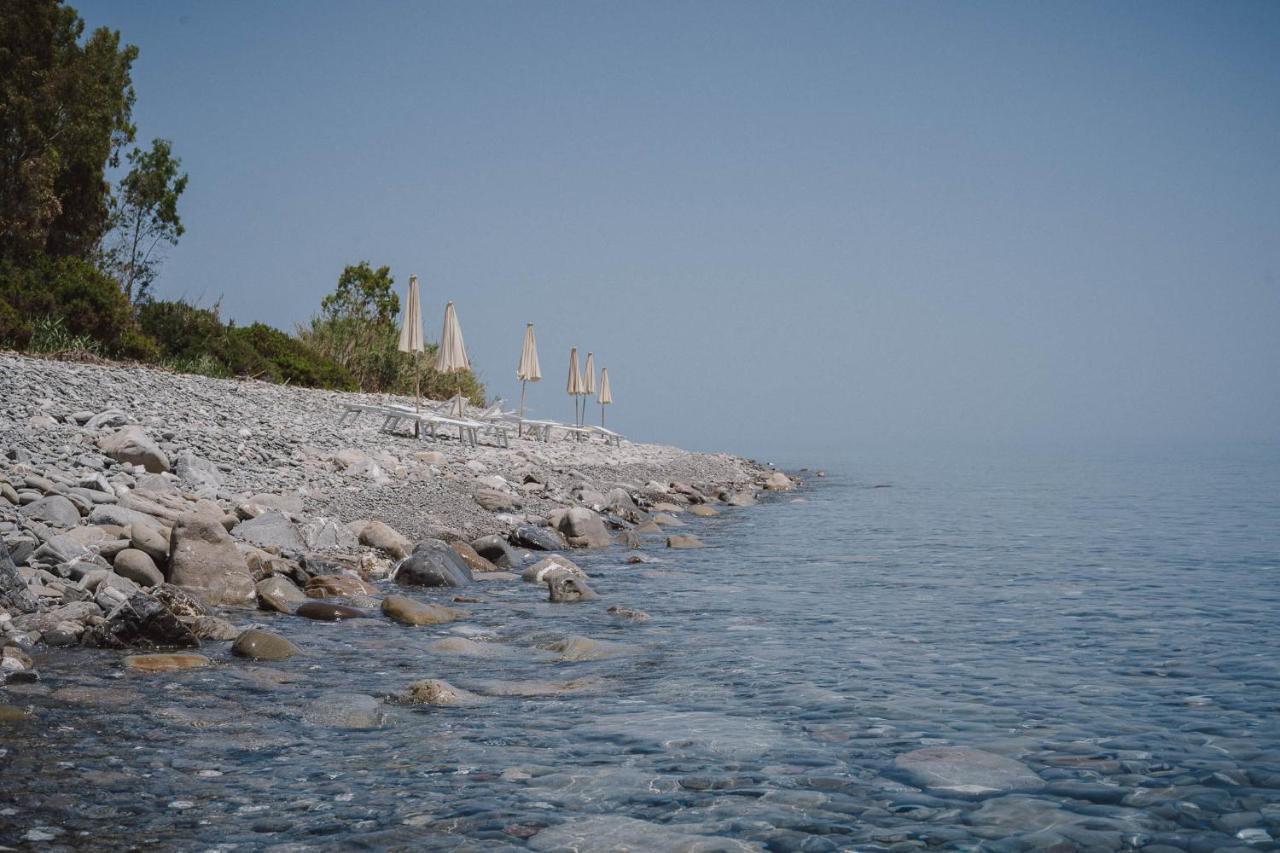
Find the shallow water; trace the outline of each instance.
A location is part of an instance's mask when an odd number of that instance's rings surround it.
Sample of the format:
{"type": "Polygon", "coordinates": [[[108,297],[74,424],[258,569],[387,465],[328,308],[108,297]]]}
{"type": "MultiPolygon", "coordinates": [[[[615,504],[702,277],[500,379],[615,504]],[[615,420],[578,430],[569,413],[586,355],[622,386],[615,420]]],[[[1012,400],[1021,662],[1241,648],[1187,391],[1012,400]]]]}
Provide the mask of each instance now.
{"type": "Polygon", "coordinates": [[[335,624],[263,615],[256,621],[297,641],[309,655],[285,663],[249,665],[211,643],[212,670],[146,675],[123,674],[117,654],[63,651],[39,659],[42,683],[0,692],[0,702],[33,708],[33,722],[0,722],[0,844],[37,847],[138,846],[190,849],[659,849],[877,850],[898,849],[1277,849],[1280,813],[1280,452],[1258,448],[1191,453],[920,456],[858,460],[797,494],[688,525],[711,546],[701,552],[649,549],[661,562],[628,567],[620,550],[583,559],[602,601],[552,606],[532,584],[478,584],[471,620],[414,630],[374,619],[335,624]],[[896,756],[930,746],[970,747],[1018,759],[1046,783],[1033,793],[962,797],[917,788],[893,766],[896,756]],[[428,676],[485,693],[500,682],[574,682],[572,691],[552,696],[504,696],[473,708],[384,707],[385,719],[373,730],[331,726],[343,692],[383,697],[428,676]],[[571,662],[541,648],[572,634],[618,643],[606,659],[571,662]],[[459,657],[427,648],[446,636],[468,636],[494,654],[459,657]],[[651,621],[625,624],[604,612],[610,604],[644,609],[651,621]]]}

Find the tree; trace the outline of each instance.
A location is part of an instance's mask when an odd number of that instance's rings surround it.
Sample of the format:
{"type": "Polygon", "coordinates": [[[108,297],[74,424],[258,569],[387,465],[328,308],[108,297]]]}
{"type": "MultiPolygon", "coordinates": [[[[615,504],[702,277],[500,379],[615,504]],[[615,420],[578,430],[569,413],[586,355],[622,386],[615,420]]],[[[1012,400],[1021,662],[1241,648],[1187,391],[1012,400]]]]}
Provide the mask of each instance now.
{"type": "Polygon", "coordinates": [[[180,160],[173,156],[170,141],[156,138],[150,150],[135,149],[127,155],[132,168],[120,183],[118,193],[113,197],[111,219],[115,239],[104,253],[104,264],[116,277],[126,298],[130,303],[145,301],[158,273],[161,257],[154,253],[161,243],[175,245],[184,231],[177,209],[177,203],[188,182],[187,174],[179,174],[180,160]]]}
{"type": "Polygon", "coordinates": [[[361,261],[358,265],[347,265],[340,276],[336,290],[322,300],[321,308],[327,319],[340,321],[354,320],[393,324],[399,312],[399,299],[394,290],[394,280],[387,265],[373,270],[368,261],[361,261]]]}
{"type": "Polygon", "coordinates": [[[135,138],[131,117],[134,96],[130,73],[138,48],[121,44],[119,33],[101,27],[81,44],[85,24],[75,10],[55,0],[9,0],[0,3],[0,258],[29,260],[40,254],[90,259],[106,229],[109,211],[105,167],[118,165],[119,150],[135,138]]]}

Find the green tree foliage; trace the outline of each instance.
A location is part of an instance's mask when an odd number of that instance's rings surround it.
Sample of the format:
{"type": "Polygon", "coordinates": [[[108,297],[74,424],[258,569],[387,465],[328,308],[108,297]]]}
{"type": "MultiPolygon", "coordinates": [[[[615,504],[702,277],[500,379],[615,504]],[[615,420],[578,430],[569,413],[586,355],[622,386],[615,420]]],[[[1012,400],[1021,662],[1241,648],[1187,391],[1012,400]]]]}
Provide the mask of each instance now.
{"type": "MultiPolygon", "coordinates": [[[[399,329],[396,322],[400,307],[389,268],[384,266],[374,270],[366,260],[343,269],[335,291],[322,299],[320,314],[298,330],[298,336],[313,349],[346,368],[362,390],[414,395],[415,385],[413,357],[398,350],[399,329]]],[[[446,376],[436,373],[430,365],[434,362],[435,346],[428,343],[426,352],[419,356],[422,393],[429,398],[445,399],[456,394],[460,383],[463,394],[476,404],[484,403],[484,388],[470,372],[446,376]]]]}
{"type": "Polygon", "coordinates": [[[73,9],[53,0],[15,0],[0,3],[0,257],[7,259],[32,258],[41,254],[89,259],[100,242],[108,221],[108,188],[103,176],[106,166],[117,166],[119,151],[135,137],[131,114],[135,96],[129,71],[137,53],[136,46],[121,46],[119,33],[101,27],[82,42],[84,22],[73,9]]]}
{"type": "Polygon", "coordinates": [[[150,150],[135,149],[127,155],[132,169],[121,181],[117,193],[113,196],[111,212],[112,237],[103,255],[104,266],[115,275],[127,300],[134,302],[145,301],[158,273],[161,257],[155,252],[161,244],[176,245],[184,230],[177,208],[178,199],[187,187],[188,175],[179,173],[180,160],[173,155],[169,140],[154,139],[150,150]]]}

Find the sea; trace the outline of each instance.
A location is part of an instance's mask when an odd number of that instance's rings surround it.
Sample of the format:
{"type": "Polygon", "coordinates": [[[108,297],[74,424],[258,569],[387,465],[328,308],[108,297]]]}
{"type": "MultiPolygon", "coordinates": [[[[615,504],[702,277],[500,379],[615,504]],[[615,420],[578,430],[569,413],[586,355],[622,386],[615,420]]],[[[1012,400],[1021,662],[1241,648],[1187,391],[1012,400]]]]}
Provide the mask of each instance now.
{"type": "Polygon", "coordinates": [[[0,721],[0,845],[18,849],[715,851],[1094,850],[1276,850],[1280,840],[1280,445],[1236,445],[1154,449],[847,452],[847,460],[810,459],[802,488],[685,525],[707,545],[701,550],[642,549],[649,562],[627,563],[625,550],[575,555],[601,600],[554,605],[533,585],[499,581],[425,596],[469,610],[471,619],[415,630],[374,618],[331,624],[257,613],[252,620],[295,641],[306,653],[287,662],[252,664],[229,657],[225,644],[207,643],[212,668],[161,674],[125,673],[115,652],[64,649],[36,656],[41,682],[0,690],[0,702],[31,711],[29,719],[0,721]],[[465,707],[370,705],[429,677],[490,697],[465,707]],[[600,641],[595,659],[565,660],[555,644],[575,635],[600,641]],[[470,639],[485,653],[459,656],[432,647],[449,636],[470,639]],[[648,621],[622,620],[609,606],[644,611],[648,621]]]}

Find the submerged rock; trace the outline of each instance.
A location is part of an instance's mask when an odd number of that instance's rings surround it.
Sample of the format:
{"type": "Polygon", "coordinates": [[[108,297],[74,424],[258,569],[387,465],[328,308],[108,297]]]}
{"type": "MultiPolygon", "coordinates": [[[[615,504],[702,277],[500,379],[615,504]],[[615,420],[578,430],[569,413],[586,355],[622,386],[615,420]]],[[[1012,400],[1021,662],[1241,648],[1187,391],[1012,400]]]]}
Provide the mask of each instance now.
{"type": "Polygon", "coordinates": [[[597,600],[600,596],[589,587],[584,579],[564,573],[555,572],[549,575],[546,580],[549,590],[549,600],[554,603],[571,603],[585,601],[597,600]]]}
{"type": "Polygon", "coordinates": [[[546,650],[558,653],[563,661],[585,661],[605,658],[621,654],[629,650],[625,645],[594,640],[586,637],[572,636],[563,640],[544,646],[546,650]]]}
{"type": "Polygon", "coordinates": [[[339,621],[349,619],[363,618],[369,615],[366,611],[344,605],[317,601],[313,601],[302,604],[294,611],[296,616],[322,621],[339,621]]]}
{"type": "Polygon", "coordinates": [[[1027,766],[1011,758],[980,750],[961,747],[930,747],[899,755],[894,761],[894,767],[913,784],[932,791],[964,796],[985,796],[1002,793],[1036,791],[1044,787],[1044,781],[1027,766]]]}
{"type": "Polygon", "coordinates": [[[368,695],[330,692],[321,695],[307,705],[302,717],[308,723],[338,728],[361,729],[372,729],[381,727],[387,718],[386,710],[380,700],[368,695]]]}
{"type": "Polygon", "coordinates": [[[704,543],[695,536],[687,534],[669,536],[666,541],[667,547],[673,549],[696,549],[704,547],[704,543]]]}
{"type": "Polygon", "coordinates": [[[427,679],[410,685],[404,692],[397,697],[400,701],[410,704],[427,704],[441,706],[472,705],[480,704],[490,701],[489,697],[482,696],[457,687],[442,679],[427,679]]]}
{"type": "Polygon", "coordinates": [[[168,607],[145,592],[137,592],[106,616],[104,623],[87,632],[86,640],[89,644],[115,648],[137,647],[142,648],[195,648],[200,646],[199,639],[168,607]]]}
{"type": "Polygon", "coordinates": [[[402,596],[390,595],[383,599],[381,607],[382,612],[394,621],[411,626],[444,624],[466,618],[469,614],[465,611],[445,607],[437,604],[421,602],[402,596]]]}
{"type": "Polygon", "coordinates": [[[125,668],[133,671],[144,672],[167,672],[188,669],[208,667],[212,665],[212,661],[203,655],[193,654],[150,654],[146,655],[132,655],[125,658],[124,663],[125,668]]]}

